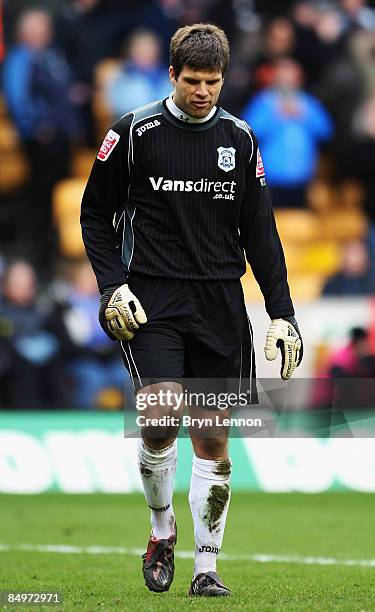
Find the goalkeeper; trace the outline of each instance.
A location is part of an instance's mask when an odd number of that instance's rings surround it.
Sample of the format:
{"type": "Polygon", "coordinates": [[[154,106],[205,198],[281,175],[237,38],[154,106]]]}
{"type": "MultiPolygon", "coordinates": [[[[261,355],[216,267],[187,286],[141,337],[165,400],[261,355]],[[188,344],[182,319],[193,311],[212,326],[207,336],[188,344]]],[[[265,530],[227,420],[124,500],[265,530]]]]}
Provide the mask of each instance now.
{"type": "MultiPolygon", "coordinates": [[[[281,352],[281,378],[288,380],[302,359],[302,342],[289,292],[284,255],[277,231],[261,156],[256,137],[249,126],[217,105],[229,59],[228,41],[222,30],[209,23],[182,27],[172,36],[169,75],[173,90],[170,97],[130,112],[109,130],[98,153],[83,196],[81,218],[84,243],[96,276],[101,295],[100,320],[104,330],[112,339],[120,341],[126,366],[132,378],[135,391],[147,398],[162,392],[180,392],[182,379],[240,379],[249,385],[255,376],[253,333],[246,311],[240,279],[245,272],[247,259],[260,286],[271,321],[265,344],[266,359],[273,360],[281,352]]],[[[189,498],[194,527],[195,559],[189,594],[193,596],[227,596],[231,592],[217,573],[216,562],[222,543],[230,497],[231,462],[228,452],[226,430],[204,436],[191,429],[190,435],[194,451],[189,498]]],[[[150,427],[143,427],[138,449],[139,466],[147,503],[151,510],[151,532],[143,562],[143,574],[146,586],[154,592],[168,591],[174,576],[174,549],[177,539],[176,519],[172,505],[173,483],[177,460],[176,429],[154,433],[150,427]]],[[[176,414],[177,406],[153,405],[150,400],[143,415],[153,417],[176,414]]],[[[191,412],[198,416],[200,408],[190,407],[191,412]]],[[[221,409],[219,417],[229,416],[221,409]]]]}

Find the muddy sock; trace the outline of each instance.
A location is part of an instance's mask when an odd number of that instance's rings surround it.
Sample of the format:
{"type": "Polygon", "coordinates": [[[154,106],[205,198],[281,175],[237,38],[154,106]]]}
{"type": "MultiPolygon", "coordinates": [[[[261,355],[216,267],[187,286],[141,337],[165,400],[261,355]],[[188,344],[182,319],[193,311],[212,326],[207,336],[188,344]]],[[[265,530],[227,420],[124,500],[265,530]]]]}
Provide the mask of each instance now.
{"type": "Polygon", "coordinates": [[[189,499],[194,524],[195,546],[195,556],[194,577],[200,573],[211,571],[216,571],[216,562],[222,543],[230,497],[231,459],[218,461],[202,459],[194,455],[193,459],[192,474],[190,486],[189,499]]]}
{"type": "Polygon", "coordinates": [[[141,438],[138,447],[138,462],[146,500],[151,510],[151,517],[152,535],[158,539],[166,539],[174,532],[175,526],[175,520],[172,503],[174,478],[177,460],[177,445],[176,440],[172,445],[160,450],[151,449],[145,445],[141,438]]]}

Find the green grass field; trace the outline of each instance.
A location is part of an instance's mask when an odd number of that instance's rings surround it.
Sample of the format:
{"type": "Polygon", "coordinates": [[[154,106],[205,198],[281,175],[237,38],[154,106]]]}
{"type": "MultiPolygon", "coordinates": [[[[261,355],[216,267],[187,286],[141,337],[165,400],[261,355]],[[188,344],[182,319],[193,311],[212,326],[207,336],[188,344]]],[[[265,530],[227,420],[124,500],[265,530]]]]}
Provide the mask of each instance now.
{"type": "MultiPolygon", "coordinates": [[[[179,529],[175,581],[167,594],[151,594],[143,585],[140,553],[145,547],[149,532],[148,513],[141,495],[65,495],[56,493],[37,496],[0,496],[0,591],[20,590],[26,592],[61,591],[64,599],[62,610],[122,610],[145,611],[200,610],[345,610],[350,611],[375,610],[375,562],[359,565],[358,561],[375,559],[374,496],[354,493],[330,493],[318,495],[246,493],[234,493],[229,513],[223,551],[227,558],[219,562],[219,572],[235,593],[231,599],[189,599],[186,594],[190,582],[193,562],[188,553],[193,550],[192,525],[186,495],[177,495],[174,502],[179,529]],[[68,552],[35,551],[37,546],[66,545],[68,552]],[[254,559],[254,555],[270,555],[264,563],[254,559]],[[110,553],[107,547],[123,547],[110,553]],[[20,550],[24,544],[30,545],[30,550],[20,550]],[[94,550],[86,547],[104,547],[94,550]]],[[[46,610],[51,608],[24,605],[7,607],[11,610],[46,610]]]]}

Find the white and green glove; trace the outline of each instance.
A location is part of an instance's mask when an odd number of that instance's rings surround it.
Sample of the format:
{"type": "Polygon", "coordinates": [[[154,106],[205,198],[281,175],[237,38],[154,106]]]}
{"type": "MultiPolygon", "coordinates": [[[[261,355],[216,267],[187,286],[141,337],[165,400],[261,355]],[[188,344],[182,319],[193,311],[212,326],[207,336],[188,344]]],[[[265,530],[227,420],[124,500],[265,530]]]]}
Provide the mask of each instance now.
{"type": "Polygon", "coordinates": [[[301,362],[303,355],[303,345],[301,335],[296,321],[294,317],[286,317],[272,320],[271,324],[267,333],[265,346],[264,348],[266,359],[270,361],[275,360],[278,354],[278,348],[281,351],[282,361],[280,374],[282,379],[286,380],[290,379],[296,368],[301,362]]]}
{"type": "Polygon", "coordinates": [[[128,341],[134,338],[134,334],[141,325],[147,323],[147,317],[137,297],[132,293],[127,284],[116,287],[112,287],[108,289],[102,294],[100,302],[99,319],[101,326],[106,333],[112,340],[116,339],[121,341],[125,340],[128,341]]]}

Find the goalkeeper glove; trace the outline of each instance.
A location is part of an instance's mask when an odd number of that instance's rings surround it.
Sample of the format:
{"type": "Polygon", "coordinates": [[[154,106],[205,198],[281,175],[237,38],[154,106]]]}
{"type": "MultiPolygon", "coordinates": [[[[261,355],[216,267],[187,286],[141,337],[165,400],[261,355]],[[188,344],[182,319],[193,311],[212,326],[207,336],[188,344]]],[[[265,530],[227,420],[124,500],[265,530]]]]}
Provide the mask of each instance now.
{"type": "Polygon", "coordinates": [[[112,287],[108,289],[102,294],[100,302],[99,321],[103,329],[112,340],[116,339],[130,341],[134,336],[134,332],[139,329],[139,326],[147,322],[147,317],[139,301],[136,297],[130,290],[127,284],[116,287],[112,287]]]}
{"type": "Polygon", "coordinates": [[[282,379],[286,380],[290,379],[293,374],[295,369],[301,362],[303,354],[303,345],[301,335],[296,321],[294,317],[285,317],[272,320],[271,324],[267,333],[265,347],[264,347],[266,359],[271,361],[276,359],[278,352],[278,348],[280,348],[282,357],[282,361],[280,374],[282,379]]]}

